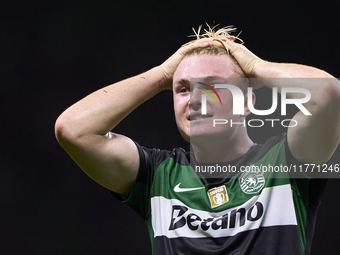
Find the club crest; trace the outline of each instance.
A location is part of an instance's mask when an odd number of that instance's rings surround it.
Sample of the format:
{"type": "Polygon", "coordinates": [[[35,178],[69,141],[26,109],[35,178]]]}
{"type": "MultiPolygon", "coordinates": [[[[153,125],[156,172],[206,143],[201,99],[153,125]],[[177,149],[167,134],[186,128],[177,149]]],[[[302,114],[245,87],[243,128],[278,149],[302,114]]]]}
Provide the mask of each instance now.
{"type": "Polygon", "coordinates": [[[265,180],[264,176],[261,171],[257,170],[255,170],[253,171],[245,172],[240,176],[239,181],[240,187],[243,192],[247,194],[253,194],[257,193],[263,188],[265,184],[265,180]]]}

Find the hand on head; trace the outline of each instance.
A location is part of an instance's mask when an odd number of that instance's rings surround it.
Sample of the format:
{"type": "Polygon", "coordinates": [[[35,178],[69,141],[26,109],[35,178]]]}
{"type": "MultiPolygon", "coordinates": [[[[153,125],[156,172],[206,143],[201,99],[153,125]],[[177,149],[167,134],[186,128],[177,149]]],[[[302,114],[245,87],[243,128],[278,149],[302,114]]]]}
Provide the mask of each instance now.
{"type": "Polygon", "coordinates": [[[242,42],[242,40],[237,37],[228,34],[236,29],[231,27],[227,27],[217,30],[216,32],[208,26],[209,27],[209,31],[206,30],[204,34],[200,35],[200,28],[198,33],[195,32],[197,40],[192,41],[185,44],[181,47],[169,58],[162,64],[161,63],[160,67],[163,73],[164,77],[163,89],[171,89],[172,85],[172,78],[179,64],[188,53],[198,48],[203,48],[211,46],[222,48],[229,52],[234,58],[236,60],[246,76],[250,78],[255,77],[254,72],[254,68],[256,64],[263,61],[241,44],[235,42],[235,38],[242,42]]]}

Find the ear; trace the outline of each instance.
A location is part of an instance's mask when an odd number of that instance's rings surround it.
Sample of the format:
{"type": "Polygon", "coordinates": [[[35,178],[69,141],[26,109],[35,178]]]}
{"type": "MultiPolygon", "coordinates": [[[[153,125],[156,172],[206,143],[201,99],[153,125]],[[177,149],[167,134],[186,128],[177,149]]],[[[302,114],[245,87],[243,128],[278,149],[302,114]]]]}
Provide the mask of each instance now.
{"type": "MultiPolygon", "coordinates": [[[[248,106],[248,94],[245,95],[244,106],[244,115],[241,115],[241,117],[245,117],[248,116],[251,112],[248,106]]],[[[251,95],[251,102],[253,106],[255,106],[256,98],[255,94],[253,92],[251,95]]]]}

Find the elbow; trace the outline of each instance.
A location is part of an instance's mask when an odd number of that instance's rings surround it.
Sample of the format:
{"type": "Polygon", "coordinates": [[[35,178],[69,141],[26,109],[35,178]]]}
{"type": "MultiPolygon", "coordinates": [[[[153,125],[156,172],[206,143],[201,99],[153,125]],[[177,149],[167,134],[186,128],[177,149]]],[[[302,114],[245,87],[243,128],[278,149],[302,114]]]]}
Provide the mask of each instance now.
{"type": "Polygon", "coordinates": [[[73,143],[78,139],[80,135],[76,133],[77,128],[75,126],[71,118],[64,113],[58,117],[58,118],[55,123],[55,127],[54,132],[55,130],[55,136],[60,145],[64,147],[67,144],[73,143]]]}
{"type": "Polygon", "coordinates": [[[340,106],[340,83],[338,79],[334,78],[331,79],[330,78],[325,89],[326,91],[326,98],[324,99],[325,103],[330,103],[334,106],[332,107],[338,110],[340,106]]]}
{"type": "MultiPolygon", "coordinates": [[[[316,98],[315,100],[317,109],[321,110],[321,109],[338,111],[338,110],[340,106],[340,81],[335,78],[329,78],[324,81],[318,85],[319,89],[315,92],[314,97],[316,98]]],[[[313,95],[312,93],[312,97],[313,99],[313,95]]]]}
{"type": "Polygon", "coordinates": [[[331,78],[330,87],[331,85],[332,94],[335,94],[339,100],[340,96],[340,81],[338,79],[334,78],[332,80],[331,78]]]}
{"type": "Polygon", "coordinates": [[[54,129],[55,133],[55,136],[58,142],[62,145],[63,141],[67,140],[68,134],[67,121],[66,121],[64,116],[62,115],[60,115],[57,120],[56,120],[54,129]]]}

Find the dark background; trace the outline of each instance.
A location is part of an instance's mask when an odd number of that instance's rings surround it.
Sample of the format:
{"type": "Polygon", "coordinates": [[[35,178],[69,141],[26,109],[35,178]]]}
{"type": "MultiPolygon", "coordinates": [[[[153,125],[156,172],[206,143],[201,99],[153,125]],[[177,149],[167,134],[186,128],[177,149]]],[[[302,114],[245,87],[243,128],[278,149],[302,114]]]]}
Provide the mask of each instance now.
{"type": "MultiPolygon", "coordinates": [[[[340,77],[338,44],[339,34],[338,5],[331,1],[232,1],[101,1],[1,1],[0,7],[1,126],[0,226],[0,254],[150,254],[150,245],[146,228],[141,218],[127,207],[114,199],[109,192],[88,178],[67,155],[54,139],[54,123],[59,114],[70,105],[96,89],[147,70],[160,64],[180,46],[188,41],[187,35],[193,34],[191,28],[205,23],[226,25],[233,24],[243,31],[241,35],[247,47],[263,59],[280,62],[292,62],[310,65],[326,70],[336,77],[340,77]]],[[[139,108],[119,125],[115,131],[129,136],[144,146],[169,149],[180,146],[188,148],[179,135],[173,117],[171,91],[165,91],[139,108]]],[[[339,180],[330,180],[323,201],[317,222],[312,254],[339,254],[338,241],[339,218],[340,210],[338,195],[339,180]]],[[[269,131],[264,130],[253,138],[256,142],[269,135],[269,131]]],[[[334,161],[340,162],[338,151],[334,161]]]]}

